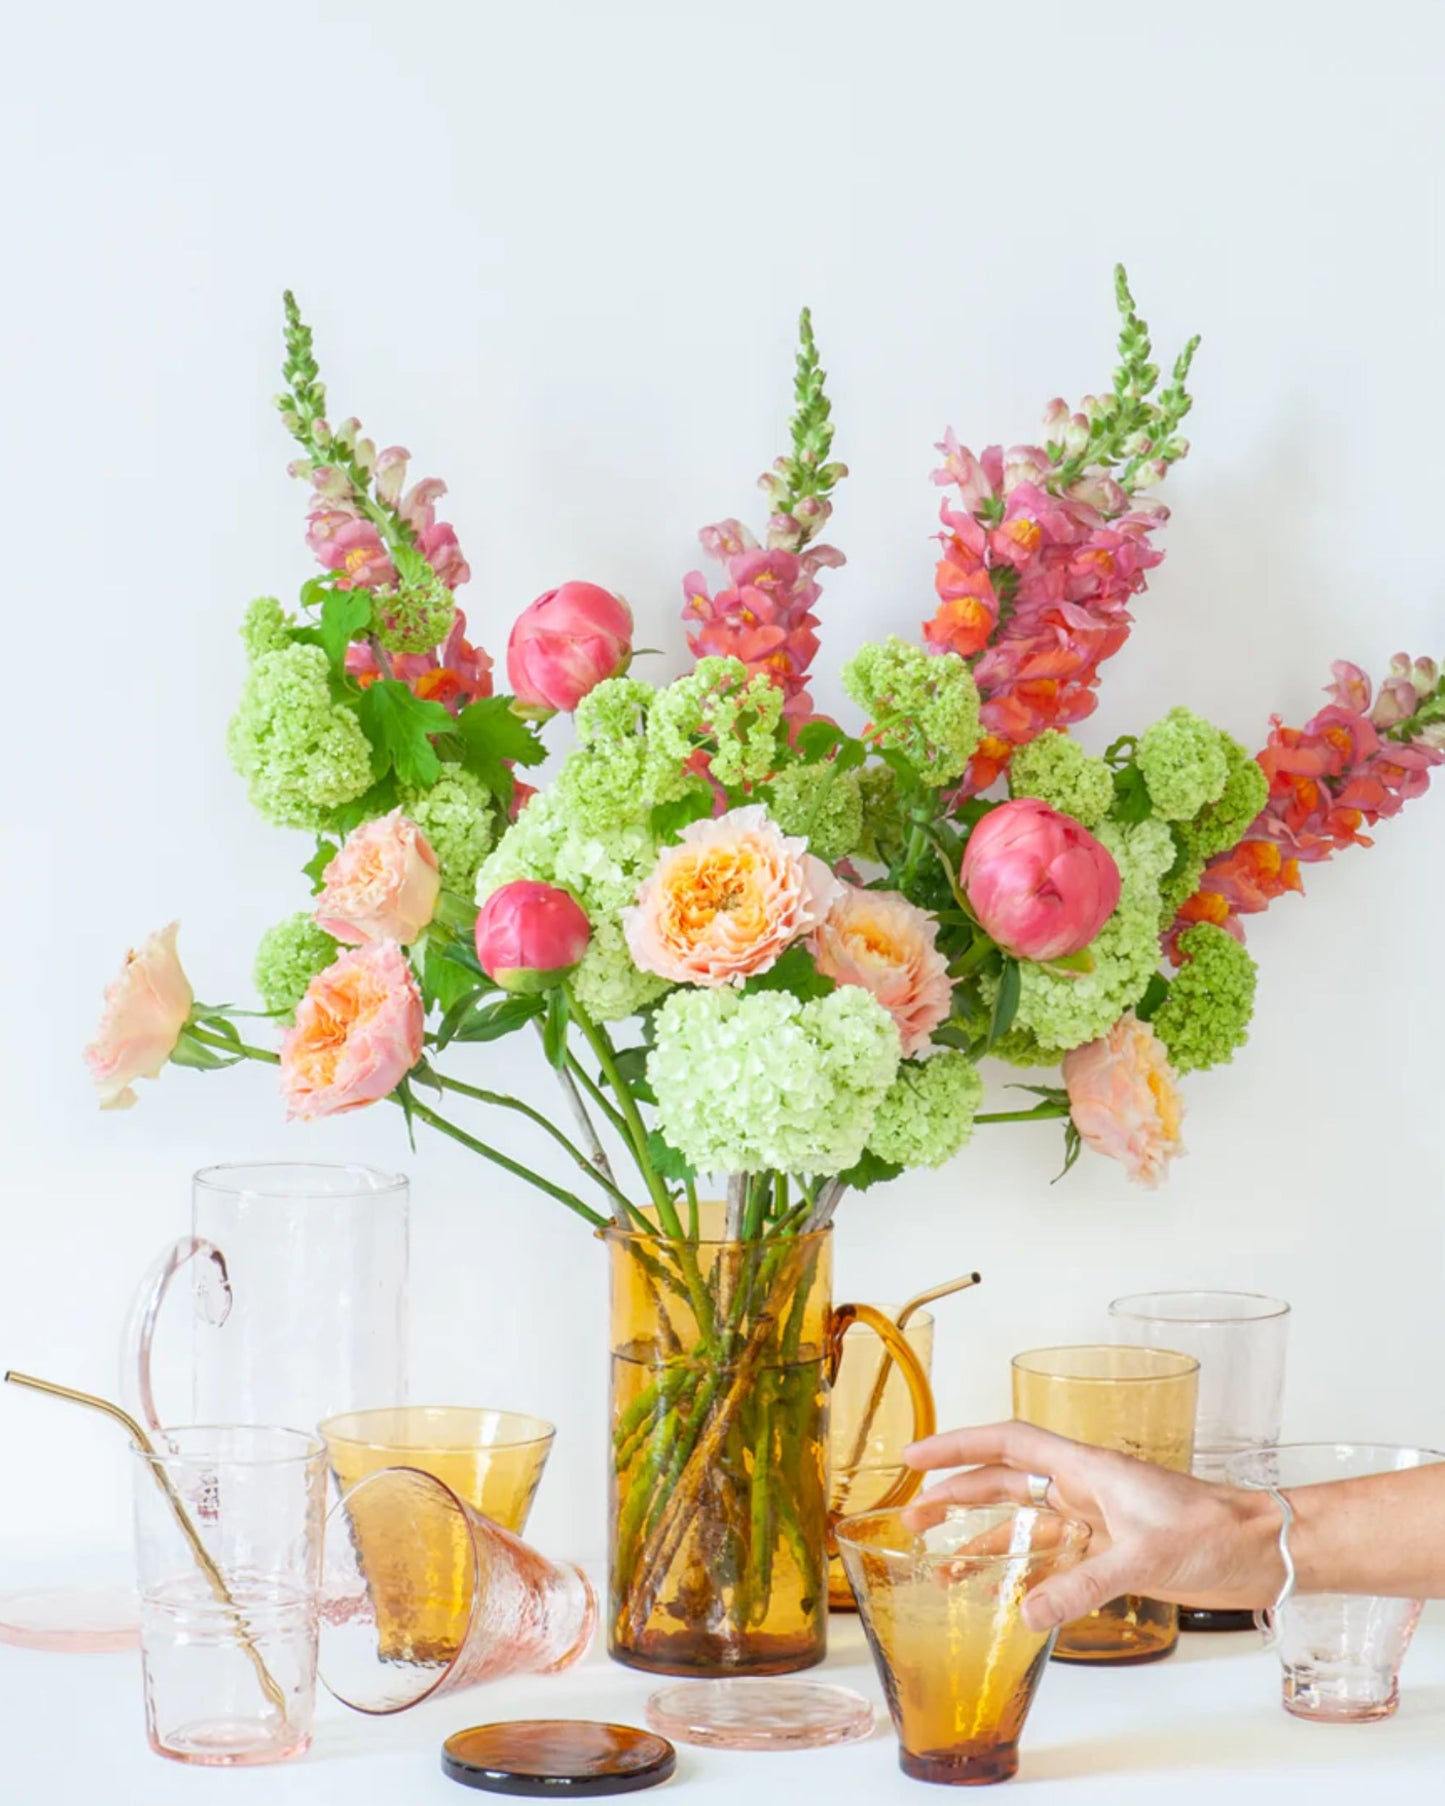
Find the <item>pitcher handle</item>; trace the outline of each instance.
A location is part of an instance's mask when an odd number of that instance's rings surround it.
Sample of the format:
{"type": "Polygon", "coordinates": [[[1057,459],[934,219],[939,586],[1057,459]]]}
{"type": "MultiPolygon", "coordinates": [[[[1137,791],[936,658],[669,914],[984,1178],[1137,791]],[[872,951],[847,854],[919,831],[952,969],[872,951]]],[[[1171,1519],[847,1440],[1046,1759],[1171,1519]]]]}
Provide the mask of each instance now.
{"type": "Polygon", "coordinates": [[[205,1320],[216,1325],[223,1324],[230,1312],[232,1296],[226,1260],[220,1248],[201,1238],[185,1235],[168,1246],[151,1264],[134,1295],[122,1335],[121,1358],[121,1391],[128,1405],[151,1433],[160,1433],[163,1424],[155,1405],[152,1370],[152,1350],[160,1312],[175,1276],[196,1256],[204,1256],[207,1264],[195,1283],[204,1304],[205,1320]]]}
{"type": "MultiPolygon", "coordinates": [[[[830,1324],[828,1350],[830,1378],[836,1376],[842,1353],[843,1337],[853,1322],[859,1322],[878,1336],[885,1349],[884,1361],[894,1361],[903,1373],[913,1411],[913,1442],[935,1434],[936,1425],[935,1404],[927,1372],[904,1334],[883,1312],[868,1304],[845,1304],[835,1307],[830,1324]]],[[[893,1509],[911,1500],[923,1485],[924,1473],[904,1468],[882,1499],[869,1508],[873,1510],[893,1509]]]]}

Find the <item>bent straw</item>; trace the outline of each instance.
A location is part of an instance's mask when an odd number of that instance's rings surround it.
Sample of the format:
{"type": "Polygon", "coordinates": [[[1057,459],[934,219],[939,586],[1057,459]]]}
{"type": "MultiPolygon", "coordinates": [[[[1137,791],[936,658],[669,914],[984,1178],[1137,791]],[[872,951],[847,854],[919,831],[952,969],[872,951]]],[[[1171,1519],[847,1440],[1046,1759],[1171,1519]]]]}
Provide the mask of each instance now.
{"type": "Polygon", "coordinates": [[[255,1670],[264,1695],[287,1722],[286,1697],[264,1661],[214,1559],[206,1549],[151,1440],[132,1416],[120,1407],[97,1396],[12,1370],[6,1372],[3,1380],[85,1406],[113,1418],[126,1429],[137,1449],[153,1459],[147,1464],[161,1488],[176,1521],[214,1595],[230,1617],[239,1642],[255,1670]]]}
{"type": "MultiPolygon", "coordinates": [[[[866,1449],[873,1421],[880,1407],[893,1362],[892,1351],[884,1344],[878,1371],[870,1397],[860,1422],[853,1449],[841,1482],[841,1494],[833,1510],[833,1517],[842,1516],[855,1473],[866,1449]]],[[[899,1309],[894,1326],[903,1331],[912,1317],[927,1305],[981,1283],[981,1275],[976,1271],[939,1284],[912,1297],[899,1309]]]]}

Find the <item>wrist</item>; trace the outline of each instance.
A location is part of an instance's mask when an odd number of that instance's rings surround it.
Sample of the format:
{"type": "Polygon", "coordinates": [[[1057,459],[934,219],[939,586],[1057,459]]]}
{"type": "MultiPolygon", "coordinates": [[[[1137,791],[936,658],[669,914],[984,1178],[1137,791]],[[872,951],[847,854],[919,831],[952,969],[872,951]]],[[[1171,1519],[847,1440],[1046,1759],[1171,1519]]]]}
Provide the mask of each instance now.
{"type": "Polygon", "coordinates": [[[1269,1492],[1250,1488],[1228,1488],[1228,1504],[1234,1521],[1236,1545],[1239,1553],[1237,1569],[1241,1605],[1261,1611],[1275,1602],[1285,1582],[1286,1570],[1280,1547],[1281,1515],[1279,1505],[1269,1492]]]}

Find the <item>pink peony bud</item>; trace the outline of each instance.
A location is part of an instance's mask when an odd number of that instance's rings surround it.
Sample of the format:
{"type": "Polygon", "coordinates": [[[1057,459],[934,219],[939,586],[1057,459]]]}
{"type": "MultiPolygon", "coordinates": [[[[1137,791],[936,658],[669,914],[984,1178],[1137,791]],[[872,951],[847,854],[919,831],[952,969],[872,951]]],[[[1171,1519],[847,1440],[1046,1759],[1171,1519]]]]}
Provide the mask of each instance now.
{"type": "Polygon", "coordinates": [[[972,832],[961,864],[961,884],[985,932],[1008,953],[1035,961],[1059,960],[1081,950],[1091,942],[1119,903],[1120,876],[1113,857],[1079,822],[1033,799],[1020,799],[1002,804],[983,818],[972,832]]]}
{"type": "Polygon", "coordinates": [[[175,950],[177,923],[173,923],[154,934],[142,949],[128,953],[122,972],[106,991],[104,1014],[96,1035],[84,1052],[103,1109],[125,1109],[137,1102],[132,1083],[140,1077],[157,1078],[175,1049],[194,1002],[193,993],[175,950]]]}
{"type": "Polygon", "coordinates": [[[492,893],[480,909],[475,922],[475,950],[485,973],[503,988],[514,993],[533,994],[555,987],[577,966],[588,948],[591,932],[587,914],[569,893],[537,880],[515,880],[492,893]]]}
{"type": "Polygon", "coordinates": [[[522,710],[538,715],[572,711],[598,683],[625,671],[631,659],[632,614],[625,601],[598,586],[573,580],[541,596],[518,616],[509,640],[507,658],[508,680],[522,710]]]}
{"type": "Polygon", "coordinates": [[[394,940],[405,946],[415,942],[432,920],[441,886],[436,854],[416,826],[397,809],[385,816],[360,824],[323,871],[323,889],[315,905],[315,922],[334,939],[348,946],[381,940],[394,940]]]}

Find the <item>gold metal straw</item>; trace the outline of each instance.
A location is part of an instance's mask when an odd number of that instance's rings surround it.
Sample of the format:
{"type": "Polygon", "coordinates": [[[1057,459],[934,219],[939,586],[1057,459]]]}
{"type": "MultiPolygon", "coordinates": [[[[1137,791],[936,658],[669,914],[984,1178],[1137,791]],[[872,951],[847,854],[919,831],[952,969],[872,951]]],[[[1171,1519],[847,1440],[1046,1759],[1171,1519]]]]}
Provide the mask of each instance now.
{"type": "MultiPolygon", "coordinates": [[[[851,1487],[851,1483],[865,1452],[873,1423],[881,1404],[893,1362],[891,1350],[883,1344],[881,1361],[870,1397],[860,1422],[852,1452],[841,1480],[840,1493],[834,1508],[835,1514],[841,1514],[851,1487]]],[[[970,1288],[981,1282],[981,1275],[976,1271],[939,1284],[912,1297],[899,1310],[894,1321],[900,1331],[905,1330],[912,1317],[925,1306],[946,1297],[970,1288]]]]}
{"type": "Polygon", "coordinates": [[[12,1370],[5,1373],[3,1380],[85,1406],[111,1417],[125,1428],[137,1448],[151,1459],[148,1464],[210,1588],[231,1619],[240,1644],[252,1664],[264,1694],[286,1722],[287,1710],[285,1694],[270,1672],[217,1565],[205,1547],[150,1438],[134,1418],[121,1407],[92,1394],[12,1370]]]}

